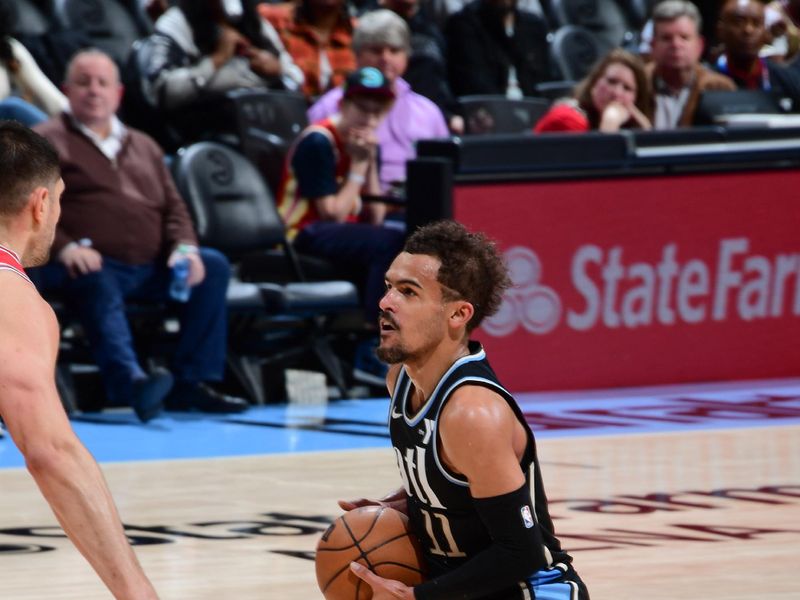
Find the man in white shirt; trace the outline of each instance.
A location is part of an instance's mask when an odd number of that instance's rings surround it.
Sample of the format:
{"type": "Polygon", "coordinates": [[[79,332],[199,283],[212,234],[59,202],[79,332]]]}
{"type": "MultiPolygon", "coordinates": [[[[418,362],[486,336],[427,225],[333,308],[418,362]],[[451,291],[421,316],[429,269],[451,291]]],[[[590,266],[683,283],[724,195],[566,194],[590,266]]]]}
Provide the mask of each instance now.
{"type": "Polygon", "coordinates": [[[736,85],[727,77],[712,71],[699,64],[705,43],[701,35],[701,19],[697,6],[685,0],[666,0],[655,7],[653,13],[653,36],[651,50],[651,61],[647,71],[652,85],[654,102],[654,128],[664,130],[691,126],[701,93],[707,90],[736,90],[736,85]]]}

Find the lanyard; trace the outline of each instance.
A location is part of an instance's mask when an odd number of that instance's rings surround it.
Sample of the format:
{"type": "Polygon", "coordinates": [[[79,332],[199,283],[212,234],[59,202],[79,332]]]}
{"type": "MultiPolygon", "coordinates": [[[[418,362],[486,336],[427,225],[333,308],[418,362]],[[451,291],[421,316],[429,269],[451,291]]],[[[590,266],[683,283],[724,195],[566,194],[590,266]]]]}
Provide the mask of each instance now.
{"type": "MultiPolygon", "coordinates": [[[[771,91],[771,84],[766,60],[762,57],[759,57],[760,68],[761,70],[761,89],[764,91],[771,91]]],[[[718,59],[716,65],[718,71],[726,75],[728,75],[734,78],[741,79],[732,74],[729,67],[726,54],[722,54],[718,59]]]]}

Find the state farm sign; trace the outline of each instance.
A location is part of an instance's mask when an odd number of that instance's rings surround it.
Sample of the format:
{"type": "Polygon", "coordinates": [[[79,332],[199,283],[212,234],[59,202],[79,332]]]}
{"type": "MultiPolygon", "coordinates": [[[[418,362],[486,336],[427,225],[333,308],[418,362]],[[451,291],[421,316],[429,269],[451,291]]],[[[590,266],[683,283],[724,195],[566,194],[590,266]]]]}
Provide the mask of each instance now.
{"type": "Polygon", "coordinates": [[[485,322],[475,335],[485,343],[492,365],[513,390],[564,389],[800,375],[800,175],[795,170],[770,172],[457,186],[453,198],[456,219],[497,239],[503,251],[514,283],[497,314],[485,322]]]}
{"type": "MultiPolygon", "coordinates": [[[[623,246],[616,246],[606,249],[591,244],[578,247],[571,261],[571,284],[580,296],[580,307],[567,307],[565,324],[572,329],[582,331],[597,327],[618,328],[635,328],[655,325],[673,325],[678,322],[697,323],[711,319],[720,321],[732,318],[747,321],[787,315],[800,316],[800,253],[780,253],[769,257],[750,253],[750,244],[747,238],[721,239],[716,260],[711,265],[701,258],[680,257],[678,243],[664,245],[658,263],[626,262],[623,246]]],[[[520,325],[533,334],[547,334],[558,326],[563,309],[559,294],[541,281],[541,264],[536,253],[529,248],[514,246],[504,253],[514,285],[505,295],[503,304],[497,314],[486,321],[483,328],[489,335],[500,337],[510,334],[520,325]]]]}

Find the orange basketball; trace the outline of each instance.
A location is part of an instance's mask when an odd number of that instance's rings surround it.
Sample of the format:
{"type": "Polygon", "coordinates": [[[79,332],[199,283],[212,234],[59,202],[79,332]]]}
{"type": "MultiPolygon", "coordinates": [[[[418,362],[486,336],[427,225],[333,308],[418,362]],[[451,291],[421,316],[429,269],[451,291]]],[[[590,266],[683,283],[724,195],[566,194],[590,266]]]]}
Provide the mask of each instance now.
{"type": "Polygon", "coordinates": [[[372,592],[370,586],[353,574],[349,568],[350,562],[355,561],[364,565],[382,577],[400,581],[409,585],[416,585],[424,580],[424,570],[421,550],[417,538],[410,532],[407,515],[391,508],[376,506],[366,506],[348,512],[334,521],[321,537],[316,550],[316,572],[318,584],[326,600],[371,600],[372,592]]]}

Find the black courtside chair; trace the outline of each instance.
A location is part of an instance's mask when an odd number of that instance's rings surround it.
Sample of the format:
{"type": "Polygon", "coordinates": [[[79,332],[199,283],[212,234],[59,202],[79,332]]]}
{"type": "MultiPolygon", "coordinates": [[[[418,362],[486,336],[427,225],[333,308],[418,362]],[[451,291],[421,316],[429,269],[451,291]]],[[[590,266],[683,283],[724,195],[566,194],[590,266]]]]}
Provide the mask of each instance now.
{"type": "Polygon", "coordinates": [[[348,312],[360,312],[359,295],[353,282],[338,280],[306,281],[300,260],[287,240],[285,226],[276,208],[273,196],[260,173],[248,159],[232,148],[215,142],[198,142],[180,150],[173,163],[173,174],[178,188],[190,208],[201,244],[218,249],[229,257],[236,271],[248,257],[268,254],[281,259],[285,266],[277,281],[268,281],[269,273],[264,273],[263,280],[244,282],[235,277],[230,286],[228,304],[231,317],[231,340],[227,363],[257,403],[264,401],[263,388],[260,384],[261,367],[265,364],[316,357],[328,377],[344,396],[348,395],[343,369],[330,343],[334,337],[330,325],[335,316],[348,312]]]}
{"type": "Polygon", "coordinates": [[[465,123],[465,134],[484,134],[488,133],[499,134],[530,132],[536,123],[549,109],[550,101],[543,98],[526,97],[519,99],[510,99],[500,95],[473,95],[459,97],[458,102],[463,112],[465,123]]]}

